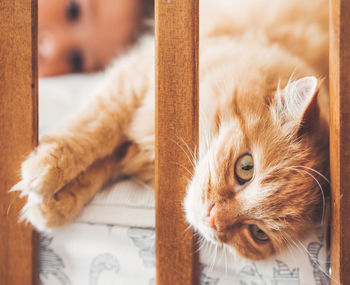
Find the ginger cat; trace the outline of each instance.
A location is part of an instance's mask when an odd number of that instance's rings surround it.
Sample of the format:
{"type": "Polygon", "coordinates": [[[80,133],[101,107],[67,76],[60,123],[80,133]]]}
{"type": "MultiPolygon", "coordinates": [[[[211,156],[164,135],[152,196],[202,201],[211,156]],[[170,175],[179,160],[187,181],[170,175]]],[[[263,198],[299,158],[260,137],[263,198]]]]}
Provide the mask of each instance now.
{"type": "MultiPolygon", "coordinates": [[[[327,88],[322,87],[318,77],[328,76],[328,4],[326,0],[269,0],[223,0],[217,1],[203,0],[201,4],[200,49],[200,135],[199,156],[184,204],[188,222],[207,239],[215,243],[226,244],[244,257],[256,260],[266,258],[281,250],[293,240],[300,239],[315,225],[323,221],[325,198],[329,195],[328,174],[328,133],[327,88]]],[[[153,184],[154,158],[154,40],[150,36],[144,38],[129,52],[116,60],[107,72],[99,90],[88,104],[72,118],[41,139],[39,146],[31,153],[22,166],[22,180],[12,189],[20,191],[29,198],[22,215],[40,231],[61,226],[73,220],[82,208],[107,181],[126,175],[135,176],[149,184],[153,184]]]]}

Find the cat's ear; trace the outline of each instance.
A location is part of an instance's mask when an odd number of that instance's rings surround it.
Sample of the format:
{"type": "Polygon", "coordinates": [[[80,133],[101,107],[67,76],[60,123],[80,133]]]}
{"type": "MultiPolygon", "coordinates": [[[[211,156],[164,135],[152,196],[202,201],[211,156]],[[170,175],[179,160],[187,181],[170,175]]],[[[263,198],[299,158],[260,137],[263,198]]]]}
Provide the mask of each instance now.
{"type": "Polygon", "coordinates": [[[323,80],[319,80],[315,77],[311,76],[309,77],[305,77],[295,81],[288,83],[286,87],[282,90],[277,93],[277,97],[279,107],[279,111],[284,113],[283,116],[286,120],[290,122],[294,122],[301,127],[311,125],[313,121],[318,119],[319,115],[319,109],[317,101],[320,85],[323,80]]]}

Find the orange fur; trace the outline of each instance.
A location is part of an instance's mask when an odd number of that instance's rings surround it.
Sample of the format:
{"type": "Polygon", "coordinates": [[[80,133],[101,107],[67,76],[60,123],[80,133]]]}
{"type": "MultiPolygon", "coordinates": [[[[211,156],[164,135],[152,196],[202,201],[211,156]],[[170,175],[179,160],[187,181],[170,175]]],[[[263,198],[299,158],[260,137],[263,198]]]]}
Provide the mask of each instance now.
{"type": "MultiPolygon", "coordinates": [[[[314,88],[315,77],[311,77],[298,81],[290,80],[292,73],[296,79],[305,76],[326,76],[328,67],[327,0],[291,1],[270,0],[269,5],[263,0],[203,1],[201,9],[200,64],[200,136],[199,157],[193,178],[189,186],[185,204],[187,219],[199,232],[212,241],[226,244],[234,248],[243,256],[253,259],[265,258],[279,251],[295,239],[302,238],[312,225],[321,221],[323,202],[320,187],[328,194],[328,186],[322,176],[328,176],[327,89],[314,88]],[[252,153],[254,161],[254,178],[248,183],[239,186],[233,170],[236,159],[246,152],[252,153]],[[248,228],[250,224],[256,224],[268,234],[270,242],[258,243],[252,238],[248,228]],[[215,231],[203,221],[211,207],[215,207],[215,231]]],[[[147,36],[133,49],[115,62],[107,72],[99,92],[77,115],[42,139],[39,146],[22,165],[22,179],[13,189],[20,189],[29,198],[22,215],[40,230],[58,227],[71,221],[81,209],[107,181],[126,175],[137,176],[148,184],[153,184],[154,152],[154,70],[153,39],[147,36]]]]}

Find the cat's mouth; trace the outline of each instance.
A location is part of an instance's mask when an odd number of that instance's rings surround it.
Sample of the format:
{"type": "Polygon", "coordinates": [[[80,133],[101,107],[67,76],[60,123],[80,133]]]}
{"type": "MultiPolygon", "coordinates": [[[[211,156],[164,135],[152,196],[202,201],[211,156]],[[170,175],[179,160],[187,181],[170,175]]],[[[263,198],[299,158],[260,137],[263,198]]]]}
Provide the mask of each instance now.
{"type": "Polygon", "coordinates": [[[205,216],[202,220],[204,225],[205,231],[204,235],[207,239],[209,234],[209,240],[213,241],[216,243],[223,243],[227,242],[227,235],[231,230],[231,228],[224,228],[226,229],[221,228],[219,224],[217,224],[216,219],[216,211],[217,211],[215,202],[208,207],[208,208],[207,212],[205,216]]]}
{"type": "Polygon", "coordinates": [[[217,228],[215,222],[215,210],[216,212],[215,204],[213,204],[209,206],[208,209],[206,216],[204,218],[204,222],[211,228],[216,231],[217,231],[217,228]]]}
{"type": "Polygon", "coordinates": [[[233,230],[235,227],[235,225],[233,224],[229,226],[224,226],[220,223],[217,220],[217,205],[214,203],[208,207],[207,213],[203,220],[204,220],[205,224],[209,227],[215,232],[219,234],[222,234],[227,231],[233,230]]]}
{"type": "Polygon", "coordinates": [[[254,220],[238,220],[231,224],[225,224],[220,218],[220,205],[213,203],[208,206],[198,228],[199,231],[207,240],[220,245],[226,244],[230,247],[236,248],[240,254],[251,259],[261,259],[265,258],[274,252],[273,245],[267,233],[262,229],[265,227],[258,226],[254,220]]]}
{"type": "MultiPolygon", "coordinates": [[[[270,232],[263,222],[256,219],[242,212],[240,207],[236,203],[229,203],[229,201],[212,201],[208,200],[204,203],[192,203],[197,198],[188,195],[185,201],[185,207],[187,215],[187,219],[197,232],[201,234],[207,241],[219,246],[225,245],[232,249],[240,255],[250,259],[257,260],[266,258],[275,252],[274,246],[275,240],[273,236],[270,237],[270,232]]],[[[198,192],[191,192],[192,195],[198,192]]]]}
{"type": "Polygon", "coordinates": [[[216,243],[221,243],[220,239],[219,238],[218,232],[216,228],[214,219],[213,219],[215,211],[214,204],[210,204],[212,205],[207,206],[203,213],[203,215],[197,224],[196,229],[197,227],[197,231],[209,241],[216,243]]]}

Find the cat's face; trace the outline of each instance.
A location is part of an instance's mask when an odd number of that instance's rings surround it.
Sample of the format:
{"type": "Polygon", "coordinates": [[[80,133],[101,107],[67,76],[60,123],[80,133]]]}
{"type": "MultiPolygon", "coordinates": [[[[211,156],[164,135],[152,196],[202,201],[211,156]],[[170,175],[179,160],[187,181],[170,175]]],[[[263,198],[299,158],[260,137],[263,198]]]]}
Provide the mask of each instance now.
{"type": "MultiPolygon", "coordinates": [[[[317,78],[307,77],[291,83],[284,89],[269,95],[261,101],[256,100],[250,109],[247,105],[247,96],[243,106],[234,107],[231,118],[222,119],[216,136],[211,142],[205,154],[199,160],[192,180],[188,188],[184,205],[188,222],[207,239],[219,244],[225,244],[236,249],[239,254],[250,259],[264,259],[299,240],[311,227],[316,222],[320,222],[323,210],[323,199],[320,187],[327,188],[324,178],[315,171],[327,173],[327,133],[318,134],[322,132],[316,99],[318,90],[317,78]],[[311,125],[319,130],[309,129],[311,125]]],[[[234,104],[243,103],[238,97],[234,104]]]]}

